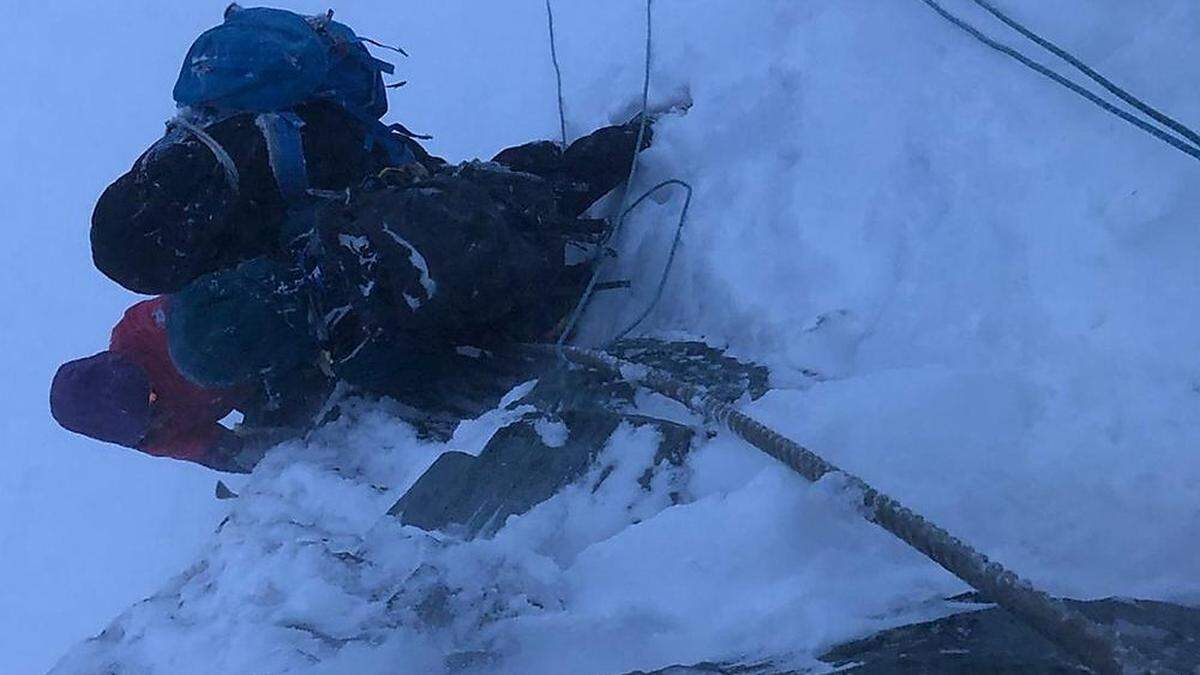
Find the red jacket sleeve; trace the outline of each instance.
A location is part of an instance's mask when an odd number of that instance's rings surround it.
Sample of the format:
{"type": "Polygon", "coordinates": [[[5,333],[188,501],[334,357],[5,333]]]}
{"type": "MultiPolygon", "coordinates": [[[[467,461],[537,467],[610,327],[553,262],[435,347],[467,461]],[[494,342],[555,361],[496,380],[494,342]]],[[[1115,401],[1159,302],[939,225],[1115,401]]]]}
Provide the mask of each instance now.
{"type": "Polygon", "coordinates": [[[170,357],[166,329],[169,297],[161,296],[132,305],[113,330],[109,349],[128,357],[144,369],[150,381],[153,399],[151,430],[138,449],[153,455],[193,461],[210,466],[223,448],[230,445],[230,431],[218,423],[245,399],[243,392],[237,390],[204,388],[189,381],[179,373],[170,357]]]}
{"type": "Polygon", "coordinates": [[[194,462],[215,470],[228,472],[245,473],[247,469],[237,464],[235,459],[242,446],[242,440],[230,430],[219,424],[214,423],[204,428],[189,426],[158,430],[153,430],[139,449],[148,454],[194,462]]]}

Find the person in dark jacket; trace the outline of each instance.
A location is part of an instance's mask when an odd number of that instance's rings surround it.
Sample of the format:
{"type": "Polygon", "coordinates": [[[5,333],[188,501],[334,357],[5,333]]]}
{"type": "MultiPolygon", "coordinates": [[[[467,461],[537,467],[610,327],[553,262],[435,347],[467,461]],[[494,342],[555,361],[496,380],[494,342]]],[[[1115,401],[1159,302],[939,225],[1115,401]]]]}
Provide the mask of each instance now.
{"type": "Polygon", "coordinates": [[[307,221],[312,233],[302,264],[291,267],[260,259],[201,277],[173,297],[178,308],[168,326],[172,352],[180,368],[192,380],[212,387],[247,384],[286,374],[300,364],[320,362],[340,380],[369,391],[407,398],[419,395],[443,375],[468,364],[470,356],[516,343],[551,339],[580,294],[591,268],[568,264],[571,249],[594,247],[605,231],[605,222],[580,216],[593,201],[613,189],[626,175],[640,125],[635,122],[599,130],[562,151],[553,143],[541,142],[506,150],[493,161],[439,166],[431,173],[420,165],[401,168],[316,205],[307,221]],[[264,315],[288,319],[270,322],[245,318],[264,315]],[[288,330],[264,327],[287,322],[288,330]]]}
{"type": "MultiPolygon", "coordinates": [[[[109,351],[63,365],[51,386],[52,414],[66,429],[152,454],[195,462],[222,471],[245,471],[254,463],[241,438],[218,423],[233,409],[242,410],[251,424],[304,427],[336,378],[369,392],[419,399],[457,369],[474,367],[479,351],[552,336],[586,281],[587,266],[567,264],[569,248],[596,244],[605,223],[580,216],[585,207],[617,185],[627,171],[639,126],[634,121],[582,138],[562,153],[554,143],[538,142],[504,151],[493,161],[450,166],[432,159],[389,170],[316,205],[306,214],[291,213],[278,227],[312,227],[309,245],[299,252],[285,247],[197,277],[172,294],[134,305],[116,327],[109,351]]],[[[152,255],[142,279],[158,273],[152,255]]]]}
{"type": "Polygon", "coordinates": [[[288,11],[232,6],[223,24],[203,33],[187,55],[174,95],[181,111],[161,138],[103,193],[92,215],[91,240],[95,266],[126,289],[157,296],[153,338],[64,365],[52,388],[52,409],[63,426],[104,440],[229,470],[240,439],[216,422],[234,406],[250,411],[254,424],[302,424],[336,379],[373,392],[411,397],[461,366],[464,356],[515,342],[549,338],[577,298],[590,270],[567,262],[572,250],[594,248],[605,232],[604,222],[581,217],[582,211],[625,179],[638,137],[639,121],[599,130],[564,149],[546,140],[508,149],[489,161],[452,166],[424,151],[405,128],[378,122],[387,107],[381,75],[391,68],[369,55],[351,29],[324,15],[306,18],[288,11]]]}

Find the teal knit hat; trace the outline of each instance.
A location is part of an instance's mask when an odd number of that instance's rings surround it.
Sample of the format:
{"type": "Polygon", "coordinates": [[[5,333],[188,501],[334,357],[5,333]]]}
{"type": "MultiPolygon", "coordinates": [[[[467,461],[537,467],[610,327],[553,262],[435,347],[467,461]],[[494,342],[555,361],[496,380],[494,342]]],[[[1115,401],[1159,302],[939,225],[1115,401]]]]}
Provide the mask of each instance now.
{"type": "Polygon", "coordinates": [[[255,382],[271,371],[285,371],[315,362],[319,349],[308,323],[308,303],[297,273],[264,257],[241,263],[238,267],[205,275],[170,297],[167,314],[167,328],[170,352],[174,364],[185,377],[199,385],[209,387],[226,387],[255,382]]]}

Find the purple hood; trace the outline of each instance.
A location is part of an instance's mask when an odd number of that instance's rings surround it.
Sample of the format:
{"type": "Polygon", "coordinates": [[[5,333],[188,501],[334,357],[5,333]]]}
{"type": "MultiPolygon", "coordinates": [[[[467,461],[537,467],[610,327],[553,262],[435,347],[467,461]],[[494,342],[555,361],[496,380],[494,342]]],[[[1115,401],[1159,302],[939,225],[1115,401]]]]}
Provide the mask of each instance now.
{"type": "Polygon", "coordinates": [[[146,372],[134,362],[116,353],[105,351],[93,356],[68,362],[59,368],[53,380],[50,393],[51,414],[60,425],[69,430],[95,439],[128,447],[137,447],[149,429],[151,417],[150,397],[151,387],[146,372]]]}

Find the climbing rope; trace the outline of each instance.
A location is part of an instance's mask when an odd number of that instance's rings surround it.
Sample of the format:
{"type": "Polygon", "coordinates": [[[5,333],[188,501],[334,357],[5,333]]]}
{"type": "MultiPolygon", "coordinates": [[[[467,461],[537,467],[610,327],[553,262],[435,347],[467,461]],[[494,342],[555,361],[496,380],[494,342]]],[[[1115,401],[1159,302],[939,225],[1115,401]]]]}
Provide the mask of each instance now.
{"type": "MultiPolygon", "coordinates": [[[[963,19],[950,12],[935,0],[921,0],[941,17],[987,46],[1012,58],[1028,68],[1068,89],[1109,113],[1120,118],[1186,154],[1200,160],[1200,148],[1115,106],[1087,89],[1057,73],[1046,66],[1031,59],[1012,47],[991,38],[963,19]]],[[[1190,140],[1197,136],[1191,130],[1124,91],[1068,53],[1019,24],[983,0],[972,0],[1002,21],[1080,70],[1110,91],[1148,115],[1180,133],[1190,140]]]]}
{"type": "Polygon", "coordinates": [[[561,148],[564,152],[568,145],[568,139],[566,129],[564,101],[562,87],[562,74],[557,54],[553,12],[550,0],[545,1],[551,58],[556,76],[557,100],[561,139],[561,148]]]}
{"type": "MultiPolygon", "coordinates": [[[[612,340],[626,336],[646,318],[660,300],[678,248],[694,190],[683,180],[662,181],[631,202],[627,199],[637,171],[637,153],[641,149],[647,118],[652,39],[651,1],[646,2],[646,56],[641,125],[620,210],[595,257],[592,277],[555,345],[526,345],[527,351],[551,355],[640,385],[682,403],[693,411],[719,423],[760,450],[778,460],[811,482],[834,479],[853,499],[866,519],[892,534],[1045,636],[1096,673],[1111,675],[1123,672],[1119,649],[1112,634],[907,507],[806,448],[694,386],[680,382],[663,371],[621,359],[603,351],[591,350],[565,344],[598,284],[604,255],[631,211],[656,192],[672,185],[684,188],[686,195],[664,272],[650,305],[612,340]]],[[[1016,31],[1074,67],[1114,95],[1176,134],[1138,118],[1009,46],[991,38],[934,0],[921,0],[943,18],[985,44],[1188,155],[1200,159],[1200,134],[1130,94],[1066,51],[1018,23],[985,0],[972,1],[1016,31]]],[[[566,148],[565,121],[550,2],[546,0],[551,48],[558,80],[560,124],[566,148]]]]}
{"type": "MultiPolygon", "coordinates": [[[[630,203],[629,197],[639,166],[639,155],[644,143],[649,113],[648,99],[653,47],[652,0],[647,0],[645,7],[645,47],[644,72],[638,133],[632,152],[629,174],[626,179],[616,217],[609,219],[610,224],[602,242],[598,245],[589,262],[593,269],[583,292],[564,324],[556,343],[560,348],[573,333],[583,313],[597,289],[605,258],[629,214],[646,199],[661,189],[674,184],[686,190],[686,197],[680,213],[672,245],[655,293],[651,301],[635,320],[609,340],[608,344],[620,339],[638,327],[652,312],[659,303],[675,261],[693,192],[691,185],[679,179],[666,180],[650,188],[630,203]]],[[[547,21],[549,30],[551,55],[556,74],[558,90],[558,109],[564,151],[566,146],[565,116],[561,72],[558,64],[553,16],[550,0],[546,0],[547,21]]]]}
{"type": "Polygon", "coordinates": [[[1065,50],[1034,32],[1010,17],[986,0],[972,0],[979,6],[1016,31],[1069,64],[1119,98],[1163,125],[1178,133],[1196,146],[1200,147],[1200,135],[1193,131],[1188,127],[1142,101],[1108,79],[1065,50]]]}
{"type": "Polygon", "coordinates": [[[629,324],[609,341],[609,345],[625,337],[634,330],[645,320],[658,304],[662,297],[681,242],[683,230],[693,194],[693,189],[690,184],[678,179],[669,179],[658,184],[648,190],[626,209],[625,214],[634,209],[646,199],[661,189],[671,186],[678,186],[684,189],[686,193],[684,202],[681,208],[672,244],[665,264],[653,297],[638,317],[629,324]]]}
{"type": "Polygon", "coordinates": [[[638,134],[633,148],[629,173],[626,180],[619,211],[620,215],[617,222],[617,229],[621,226],[627,213],[629,191],[632,187],[639,167],[639,157],[645,137],[645,133],[648,120],[648,97],[652,58],[652,0],[646,0],[645,11],[645,24],[644,73],[638,134]]]}
{"type": "Polygon", "coordinates": [[[621,359],[605,352],[564,345],[524,345],[523,350],[538,355],[559,355],[577,364],[596,369],[612,377],[638,384],[681,403],[693,411],[721,424],[747,442],[786,465],[809,481],[834,480],[849,494],[864,517],[906,543],[1033,628],[1098,674],[1115,675],[1123,672],[1114,639],[1107,631],[939,527],[868,484],[862,479],[839,468],[813,452],[695,386],[680,382],[664,371],[621,359]]]}

